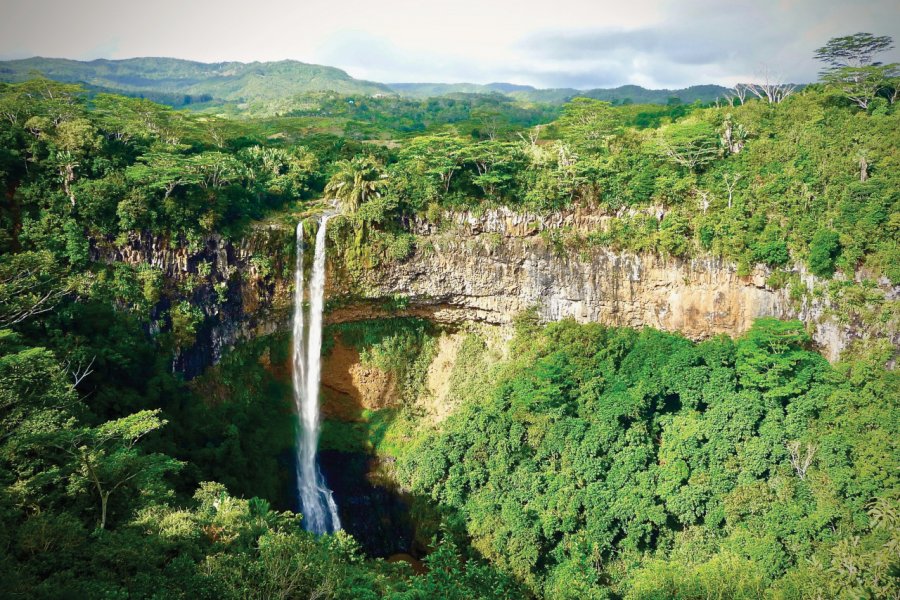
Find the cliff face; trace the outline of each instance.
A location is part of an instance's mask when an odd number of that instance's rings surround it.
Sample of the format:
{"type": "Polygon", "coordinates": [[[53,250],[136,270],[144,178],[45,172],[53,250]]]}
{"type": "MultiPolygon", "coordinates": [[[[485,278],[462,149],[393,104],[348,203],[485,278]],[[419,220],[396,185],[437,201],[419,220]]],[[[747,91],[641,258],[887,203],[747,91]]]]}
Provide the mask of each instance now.
{"type": "MultiPolygon", "coordinates": [[[[493,210],[477,217],[469,213],[446,213],[440,226],[421,220],[410,225],[419,236],[414,254],[406,260],[366,271],[354,281],[336,271],[334,294],[350,288],[348,282],[371,298],[405,296],[409,302],[406,312],[445,322],[477,321],[507,325],[517,313],[534,308],[545,321],[571,317],[578,321],[633,327],[649,327],[678,332],[697,340],[721,333],[737,335],[747,330],[756,317],[796,318],[814,326],[814,339],[828,358],[834,361],[851,340],[871,333],[852,320],[840,323],[829,315],[829,301],[822,295],[807,294],[804,299],[792,300],[789,289],[773,289],[765,284],[771,272],[758,265],[749,276],[739,276],[733,263],[711,258],[688,260],[615,252],[600,248],[584,248],[576,251],[551,241],[553,232],[585,232],[603,227],[604,217],[575,213],[559,214],[546,218],[517,214],[507,210],[493,210]]],[[[360,318],[358,306],[335,311],[333,319],[360,318]]],[[[811,290],[817,285],[814,277],[800,271],[801,284],[811,290]]],[[[897,297],[898,289],[881,289],[887,298],[897,297]]]]}
{"type": "MultiPolygon", "coordinates": [[[[717,334],[740,335],[759,317],[797,318],[812,326],[814,340],[831,361],[855,338],[880,335],[900,344],[895,321],[882,322],[877,331],[853,315],[835,316],[828,294],[821,293],[822,284],[803,271],[797,273],[804,294],[767,286],[770,271],[758,265],[749,276],[738,276],[735,265],[715,258],[684,260],[648,254],[639,255],[586,246],[574,250],[559,241],[559,235],[601,230],[610,217],[578,211],[538,217],[500,209],[479,214],[446,212],[438,225],[418,218],[407,225],[416,236],[416,248],[409,257],[350,274],[342,257],[331,251],[327,295],[335,308],[325,317],[331,322],[404,314],[425,317],[441,323],[456,324],[471,321],[507,326],[518,313],[534,308],[543,320],[571,319],[637,328],[648,326],[701,339],[717,334]]],[[[97,241],[91,250],[95,261],[151,265],[164,273],[166,284],[162,300],[151,310],[150,334],[170,329],[169,311],[176,301],[186,300],[203,311],[204,318],[197,328],[195,344],[177,351],[172,366],[190,379],[220,359],[224,350],[245,339],[289,329],[293,288],[294,230],[289,226],[269,225],[252,228],[242,240],[230,241],[214,234],[194,244],[147,235],[133,236],[124,245],[108,240],[97,241]]],[[[900,290],[883,283],[872,291],[883,302],[896,303],[900,290]]]]}
{"type": "Polygon", "coordinates": [[[276,226],[260,226],[252,229],[241,240],[233,241],[214,234],[194,244],[147,234],[130,236],[125,244],[118,244],[110,240],[96,240],[92,247],[92,260],[109,263],[120,262],[132,265],[149,265],[162,272],[165,283],[161,300],[151,309],[149,333],[156,334],[171,327],[169,311],[176,301],[186,300],[203,311],[203,320],[197,327],[194,345],[178,349],[173,359],[173,370],[181,372],[190,380],[209,366],[217,363],[226,349],[241,341],[289,328],[293,289],[294,232],[288,228],[276,226]]]}

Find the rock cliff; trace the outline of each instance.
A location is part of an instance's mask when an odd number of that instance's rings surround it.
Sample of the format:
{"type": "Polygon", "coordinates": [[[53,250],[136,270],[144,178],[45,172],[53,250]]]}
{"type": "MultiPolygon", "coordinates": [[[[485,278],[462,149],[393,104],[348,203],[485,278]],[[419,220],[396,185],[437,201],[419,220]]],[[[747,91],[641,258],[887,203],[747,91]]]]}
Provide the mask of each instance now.
{"type": "MultiPolygon", "coordinates": [[[[811,326],[815,342],[831,361],[854,339],[878,334],[900,344],[896,321],[882,319],[877,328],[854,315],[833,310],[831,295],[822,292],[825,285],[801,269],[796,271],[795,288],[769,286],[769,269],[757,265],[748,276],[740,276],[734,264],[712,257],[687,260],[560,243],[558,234],[586,233],[604,228],[610,217],[579,211],[540,216],[497,209],[478,215],[467,212],[445,213],[438,223],[417,218],[406,225],[417,237],[414,251],[402,261],[383,261],[373,268],[348,272],[343,257],[331,250],[327,292],[332,308],[326,318],[332,322],[402,314],[426,317],[440,323],[457,324],[470,321],[506,326],[522,311],[533,309],[545,320],[571,319],[631,327],[649,326],[701,339],[717,334],[737,335],[748,329],[755,317],[798,318],[811,326]]],[[[177,351],[172,367],[191,378],[218,361],[226,348],[252,337],[289,328],[295,231],[287,225],[258,225],[236,242],[215,234],[193,243],[145,235],[132,235],[125,243],[99,239],[92,247],[93,260],[151,265],[164,273],[168,288],[151,312],[150,334],[170,327],[168,312],[175,300],[187,300],[202,309],[205,318],[197,329],[195,345],[177,351]]],[[[896,306],[899,290],[883,281],[872,290],[879,303],[896,306]]]]}
{"type": "MultiPolygon", "coordinates": [[[[747,276],[739,276],[735,264],[711,257],[686,260],[649,254],[640,255],[587,247],[573,249],[554,241],[553,232],[577,233],[602,228],[607,217],[576,212],[540,217],[497,208],[477,216],[470,213],[445,213],[439,225],[421,219],[409,224],[418,237],[415,252],[405,260],[368,270],[352,280],[335,268],[334,295],[355,287],[367,298],[405,297],[409,302],[404,312],[425,316],[441,322],[479,321],[506,325],[520,312],[534,308],[544,320],[570,319],[632,327],[648,326],[699,339],[722,333],[736,335],[746,331],[757,317],[797,318],[812,326],[814,340],[831,361],[855,338],[872,335],[868,328],[852,318],[840,321],[831,314],[831,302],[825,294],[814,293],[821,283],[801,269],[797,273],[802,290],[776,289],[766,284],[771,271],[759,265],[747,276]]],[[[360,307],[349,306],[334,312],[332,319],[360,318],[360,307]]],[[[878,293],[888,300],[896,300],[899,290],[883,284],[878,293]]],[[[895,326],[888,333],[897,343],[895,326]]]]}
{"type": "Polygon", "coordinates": [[[258,226],[251,228],[241,240],[233,241],[218,235],[211,235],[194,243],[146,234],[132,235],[123,243],[108,239],[94,241],[91,252],[93,260],[108,263],[119,262],[135,266],[148,265],[162,272],[165,283],[162,298],[150,311],[149,333],[154,334],[168,330],[171,325],[169,311],[176,300],[187,300],[202,310],[204,319],[197,329],[192,347],[178,349],[173,359],[173,370],[181,372],[189,379],[198,375],[207,367],[219,361],[224,350],[243,340],[288,329],[292,304],[294,233],[290,228],[275,226],[258,226]]]}

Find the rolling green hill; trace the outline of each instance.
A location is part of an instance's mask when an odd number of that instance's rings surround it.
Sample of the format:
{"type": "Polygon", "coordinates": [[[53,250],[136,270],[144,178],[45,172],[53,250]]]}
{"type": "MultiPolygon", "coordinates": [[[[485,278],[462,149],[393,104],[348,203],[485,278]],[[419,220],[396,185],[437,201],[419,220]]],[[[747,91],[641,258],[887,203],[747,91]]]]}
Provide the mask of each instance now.
{"type": "Polygon", "coordinates": [[[11,82],[23,81],[38,73],[55,80],[73,83],[83,83],[90,87],[134,95],[164,94],[191,97],[186,103],[182,100],[178,104],[211,100],[233,102],[280,98],[311,91],[331,91],[350,94],[367,94],[392,93],[389,87],[376,83],[354,79],[340,69],[288,60],[275,62],[253,63],[225,62],[212,64],[169,58],[137,58],[122,60],[101,59],[87,62],[64,59],[35,58],[0,62],[0,80],[11,82]]]}
{"type": "Polygon", "coordinates": [[[246,63],[236,62],[206,63],[170,58],[145,57],[120,60],[101,59],[90,61],[35,57],[25,59],[0,62],[0,81],[20,82],[39,74],[57,81],[82,84],[93,92],[112,92],[144,97],[173,106],[271,101],[288,99],[302,93],[327,91],[360,95],[397,94],[405,97],[424,98],[460,94],[502,94],[518,101],[561,104],[576,96],[581,96],[618,103],[629,101],[636,104],[666,104],[673,96],[684,103],[709,102],[725,95],[726,88],[714,85],[701,85],[675,90],[663,89],[653,90],[631,85],[608,89],[579,90],[572,88],[539,89],[531,86],[506,83],[474,84],[470,83],[400,83],[384,84],[356,79],[340,69],[290,60],[246,63]]]}
{"type": "Polygon", "coordinates": [[[445,95],[453,93],[500,93],[521,101],[560,104],[574,97],[587,97],[617,103],[628,101],[635,104],[665,104],[673,97],[684,103],[691,103],[698,100],[705,103],[725,96],[728,89],[717,85],[701,85],[680,89],[648,89],[634,85],[626,85],[615,88],[582,90],[571,88],[560,88],[540,89],[530,86],[505,83],[478,84],[464,83],[454,84],[432,83],[393,83],[388,85],[399,94],[411,97],[428,97],[445,95]]]}

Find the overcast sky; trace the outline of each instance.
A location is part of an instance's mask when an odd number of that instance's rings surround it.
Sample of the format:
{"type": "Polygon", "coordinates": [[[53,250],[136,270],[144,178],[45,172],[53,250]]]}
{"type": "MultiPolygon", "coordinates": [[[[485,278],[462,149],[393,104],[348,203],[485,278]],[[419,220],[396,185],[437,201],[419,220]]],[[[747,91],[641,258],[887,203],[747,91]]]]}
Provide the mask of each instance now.
{"type": "MultiPolygon", "coordinates": [[[[356,77],[385,82],[511,82],[546,87],[608,87],[631,83],[655,88],[707,83],[731,84],[752,79],[767,67],[791,82],[815,81],[817,68],[810,55],[830,37],[863,31],[900,38],[900,1],[896,0],[443,0],[248,0],[0,0],[0,57],[6,59],[40,56],[82,59],[168,56],[209,62],[293,59],[341,67],[356,77]]],[[[897,50],[882,58],[900,61],[897,50]]]]}

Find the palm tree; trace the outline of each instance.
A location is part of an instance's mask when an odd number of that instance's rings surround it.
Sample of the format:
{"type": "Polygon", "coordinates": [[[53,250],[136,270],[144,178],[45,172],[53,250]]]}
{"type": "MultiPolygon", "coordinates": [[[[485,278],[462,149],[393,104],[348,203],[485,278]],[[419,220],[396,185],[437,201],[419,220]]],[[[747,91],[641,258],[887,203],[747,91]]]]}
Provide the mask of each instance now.
{"type": "Polygon", "coordinates": [[[350,216],[356,212],[361,204],[374,197],[379,197],[386,177],[382,170],[381,164],[371,155],[355,157],[351,160],[342,160],[336,163],[337,170],[325,186],[325,193],[340,201],[342,211],[350,216]]]}

